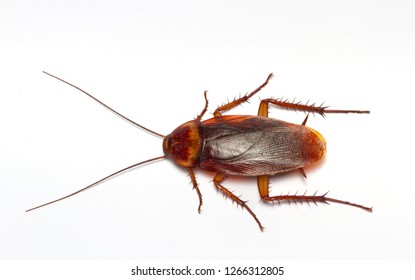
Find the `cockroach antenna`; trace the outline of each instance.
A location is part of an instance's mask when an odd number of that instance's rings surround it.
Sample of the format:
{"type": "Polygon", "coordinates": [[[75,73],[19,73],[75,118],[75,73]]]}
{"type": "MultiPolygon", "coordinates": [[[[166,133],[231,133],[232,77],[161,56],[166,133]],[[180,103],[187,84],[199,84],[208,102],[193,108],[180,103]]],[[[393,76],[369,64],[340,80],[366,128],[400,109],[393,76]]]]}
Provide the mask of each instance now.
{"type": "MultiPolygon", "coordinates": [[[[144,164],[166,158],[165,155],[143,161],[129,166],[119,170],[91,184],[79,190],[67,195],[49,202],[40,205],[26,210],[26,213],[42,207],[52,204],[70,197],[80,193],[101,183],[113,177],[132,169],[144,164]]],[[[154,135],[159,137],[164,138],[165,136],[161,134],[147,128],[133,121],[110,107],[90,94],[84,90],[62,79],[47,72],[43,71],[46,74],[80,91],[94,100],[109,110],[130,123],[154,135]]]]}
{"type": "Polygon", "coordinates": [[[137,123],[113,109],[101,101],[84,90],[60,78],[45,71],[42,72],[68,85],[78,90],[94,100],[109,110],[125,120],[138,127],[152,134],[161,138],[164,138],[165,136],[161,134],[147,128],[137,123]]]}
{"type": "Polygon", "coordinates": [[[91,184],[79,190],[67,195],[51,201],[32,208],[31,208],[25,211],[29,212],[42,207],[58,202],[75,195],[80,193],[101,183],[113,177],[132,169],[144,164],[154,161],[166,158],[166,156],[161,156],[154,158],[143,161],[129,166],[115,172],[91,184]]]}

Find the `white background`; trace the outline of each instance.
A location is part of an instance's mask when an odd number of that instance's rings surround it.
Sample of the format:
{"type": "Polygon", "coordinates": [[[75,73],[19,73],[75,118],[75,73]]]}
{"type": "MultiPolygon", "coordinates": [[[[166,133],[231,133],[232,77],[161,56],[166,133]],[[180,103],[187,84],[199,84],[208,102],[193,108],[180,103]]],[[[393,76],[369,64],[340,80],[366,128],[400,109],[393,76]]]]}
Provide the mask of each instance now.
{"type": "MultiPolygon", "coordinates": [[[[413,161],[413,109],[415,50],[415,6],[411,1],[86,1],[2,1],[0,5],[0,253],[1,259],[413,259],[415,247],[413,161]],[[204,108],[203,91],[209,90],[208,118],[217,106],[260,85],[271,71],[276,77],[252,102],[235,109],[233,113],[256,114],[260,98],[281,97],[327,104],[337,109],[371,109],[371,115],[335,115],[310,117],[308,125],[323,133],[328,143],[326,160],[307,170],[308,179],[304,180],[299,173],[272,178],[272,193],[330,191],[329,196],[375,207],[372,214],[344,205],[266,205],[260,202],[254,178],[226,180],[223,184],[247,201],[267,229],[262,234],[251,216],[215,190],[211,181],[213,174],[197,171],[197,176],[204,199],[203,214],[197,214],[198,200],[186,172],[167,160],[147,165],[113,179],[66,201],[29,213],[24,210],[72,192],[120,168],[162,154],[161,140],[133,127],[77,91],[43,74],[44,69],[83,88],[137,122],[163,134],[169,133],[180,124],[194,118],[204,108]]],[[[304,114],[272,109],[271,116],[297,123],[303,122],[304,114]]]]}

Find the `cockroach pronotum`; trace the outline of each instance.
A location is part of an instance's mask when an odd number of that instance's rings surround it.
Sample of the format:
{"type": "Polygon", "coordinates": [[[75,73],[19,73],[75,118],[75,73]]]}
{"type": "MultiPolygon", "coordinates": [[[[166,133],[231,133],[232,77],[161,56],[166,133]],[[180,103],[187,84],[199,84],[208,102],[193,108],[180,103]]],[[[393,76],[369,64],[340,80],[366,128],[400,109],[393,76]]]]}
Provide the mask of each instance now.
{"type": "Polygon", "coordinates": [[[306,125],[309,113],[324,115],[330,113],[346,113],[369,114],[371,111],[353,110],[332,110],[325,106],[320,106],[291,102],[287,100],[270,98],[261,100],[257,116],[245,115],[223,115],[223,113],[247,101],[267,85],[273,75],[269,74],[265,82],[253,91],[239,98],[218,107],[213,114],[213,118],[201,121],[208,108],[207,91],[204,92],[205,106],[201,112],[196,118],[177,127],[173,132],[166,136],[153,131],[129,119],[108,106],[82,89],[54,75],[44,72],[44,73],[77,89],[125,120],[156,136],[163,138],[163,147],[164,155],[143,161],[119,170],[73,193],[27,210],[28,212],[65,199],[88,189],[110,178],[141,165],[153,161],[168,158],[180,166],[188,170],[192,185],[198,195],[199,201],[198,210],[200,214],[202,203],[202,197],[193,169],[198,168],[215,173],[213,183],[217,190],[248,211],[262,231],[264,228],[260,221],[244,200],[229,190],[222,184],[227,176],[257,176],[257,184],[261,199],[266,202],[276,202],[287,201],[315,203],[338,203],[356,207],[372,212],[373,208],[345,201],[327,197],[327,193],[321,195],[291,194],[273,196],[269,196],[269,176],[297,170],[306,178],[303,168],[322,159],[326,151],[326,141],[320,133],[306,125]],[[269,103],[283,108],[307,112],[305,119],[300,125],[286,122],[268,117],[269,103]]]}

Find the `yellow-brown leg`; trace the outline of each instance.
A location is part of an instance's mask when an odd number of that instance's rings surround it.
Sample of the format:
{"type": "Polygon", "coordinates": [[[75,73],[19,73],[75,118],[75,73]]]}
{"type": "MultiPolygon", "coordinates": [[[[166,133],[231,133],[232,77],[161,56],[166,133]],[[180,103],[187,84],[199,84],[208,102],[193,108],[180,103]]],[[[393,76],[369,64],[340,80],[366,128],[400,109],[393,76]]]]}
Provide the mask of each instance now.
{"type": "MultiPolygon", "coordinates": [[[[327,203],[331,202],[338,203],[356,207],[372,212],[372,208],[348,202],[327,197],[326,196],[327,193],[323,195],[289,195],[269,196],[269,175],[262,175],[257,177],[258,189],[262,200],[269,202],[278,201],[286,201],[314,203],[320,202],[329,204],[327,203]]],[[[265,99],[261,101],[260,106],[258,112],[258,116],[264,117],[268,117],[269,102],[276,105],[293,109],[307,111],[317,113],[324,115],[324,113],[369,113],[369,111],[362,111],[340,110],[326,110],[326,107],[320,107],[290,103],[284,101],[272,99],[265,99]],[[319,111],[313,109],[319,109],[319,111]],[[285,106],[288,104],[289,106],[285,106]]],[[[306,177],[304,170],[301,167],[299,170],[304,177],[306,177]]],[[[307,116],[302,125],[305,125],[308,116],[307,116]]]]}
{"type": "Polygon", "coordinates": [[[273,73],[269,74],[265,82],[260,86],[256,89],[250,93],[243,96],[233,101],[223,105],[217,108],[213,113],[215,117],[223,116],[222,115],[222,113],[231,109],[243,103],[248,101],[249,97],[250,98],[257,93],[268,84],[269,80],[272,78],[273,74],[271,74],[273,73]]]}
{"type": "Polygon", "coordinates": [[[243,208],[245,208],[251,215],[254,218],[262,232],[264,230],[264,228],[259,220],[255,214],[249,207],[246,203],[246,201],[241,200],[241,199],[226,188],[220,184],[225,178],[225,174],[218,174],[220,173],[216,174],[213,180],[213,182],[216,188],[220,191],[227,197],[231,199],[231,200],[235,202],[243,208]]]}
{"type": "Polygon", "coordinates": [[[344,201],[327,197],[327,193],[320,195],[312,194],[314,195],[287,195],[269,196],[269,189],[268,174],[263,176],[258,176],[257,178],[259,191],[260,193],[261,199],[267,202],[272,202],[276,201],[301,202],[299,203],[305,202],[309,203],[311,202],[316,204],[317,202],[329,204],[329,202],[337,203],[357,207],[367,211],[372,212],[372,208],[357,204],[346,201],[344,201]]]}
{"type": "Polygon", "coordinates": [[[192,169],[189,169],[189,175],[191,179],[191,181],[193,185],[193,187],[196,191],[198,195],[199,199],[199,205],[198,210],[199,214],[201,213],[201,209],[203,201],[202,196],[202,195],[198,186],[195,175],[192,169]]]}
{"type": "Polygon", "coordinates": [[[204,91],[205,104],[204,108],[200,114],[196,117],[196,121],[197,120],[201,121],[202,118],[205,113],[206,113],[208,106],[207,91],[204,91]]]}
{"type": "Polygon", "coordinates": [[[270,103],[277,106],[290,110],[294,110],[307,112],[319,114],[323,116],[327,113],[347,113],[368,114],[371,112],[367,110],[342,110],[328,109],[328,106],[323,106],[323,103],[319,106],[314,104],[308,105],[307,103],[303,104],[300,102],[294,103],[296,102],[291,102],[287,100],[277,99],[268,98],[261,101],[258,113],[258,116],[268,117],[268,108],[270,103]]]}

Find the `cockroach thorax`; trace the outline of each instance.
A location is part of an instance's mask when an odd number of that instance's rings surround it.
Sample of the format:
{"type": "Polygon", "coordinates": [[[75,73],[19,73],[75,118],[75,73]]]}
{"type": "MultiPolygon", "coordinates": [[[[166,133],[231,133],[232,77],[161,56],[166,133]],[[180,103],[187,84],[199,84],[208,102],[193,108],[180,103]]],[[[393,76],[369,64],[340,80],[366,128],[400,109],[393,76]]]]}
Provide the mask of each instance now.
{"type": "Polygon", "coordinates": [[[181,125],[177,128],[170,134],[165,137],[163,141],[163,149],[165,154],[179,165],[188,168],[192,168],[198,166],[200,158],[200,151],[202,147],[201,123],[197,120],[192,120],[181,125]]]}

